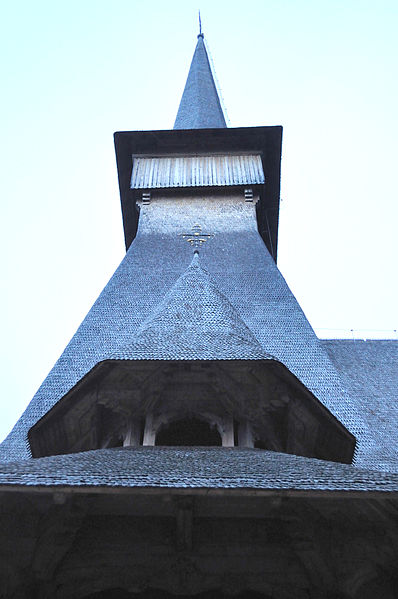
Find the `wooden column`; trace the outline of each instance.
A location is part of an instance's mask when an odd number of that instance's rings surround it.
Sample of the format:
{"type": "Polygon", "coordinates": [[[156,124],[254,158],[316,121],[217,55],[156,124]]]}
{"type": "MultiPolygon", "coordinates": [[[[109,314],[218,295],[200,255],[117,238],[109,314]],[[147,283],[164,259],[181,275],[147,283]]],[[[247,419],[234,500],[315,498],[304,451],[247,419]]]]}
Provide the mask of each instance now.
{"type": "Polygon", "coordinates": [[[254,441],[252,432],[250,424],[247,420],[242,420],[244,421],[239,422],[238,431],[238,443],[239,447],[249,447],[254,448],[254,441]]]}
{"type": "Polygon", "coordinates": [[[130,446],[139,446],[141,437],[141,423],[136,421],[131,421],[127,429],[123,438],[123,447],[130,446]]]}
{"type": "Polygon", "coordinates": [[[154,446],[155,444],[156,436],[156,432],[154,429],[153,416],[151,412],[146,415],[145,424],[143,442],[143,446],[154,446]]]}
{"type": "Polygon", "coordinates": [[[221,433],[222,441],[222,447],[234,447],[234,431],[233,420],[232,416],[226,416],[224,420],[223,420],[221,433]]]}

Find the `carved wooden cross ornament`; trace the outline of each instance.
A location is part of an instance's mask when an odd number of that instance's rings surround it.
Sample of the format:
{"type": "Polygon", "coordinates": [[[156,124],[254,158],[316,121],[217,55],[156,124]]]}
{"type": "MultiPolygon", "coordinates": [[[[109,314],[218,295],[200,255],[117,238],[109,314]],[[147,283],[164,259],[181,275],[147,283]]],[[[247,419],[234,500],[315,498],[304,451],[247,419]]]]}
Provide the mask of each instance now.
{"type": "Polygon", "coordinates": [[[181,234],[182,238],[186,240],[192,247],[196,248],[200,248],[206,241],[214,236],[214,234],[208,234],[202,233],[202,228],[200,224],[195,224],[192,229],[190,234],[181,234]]]}

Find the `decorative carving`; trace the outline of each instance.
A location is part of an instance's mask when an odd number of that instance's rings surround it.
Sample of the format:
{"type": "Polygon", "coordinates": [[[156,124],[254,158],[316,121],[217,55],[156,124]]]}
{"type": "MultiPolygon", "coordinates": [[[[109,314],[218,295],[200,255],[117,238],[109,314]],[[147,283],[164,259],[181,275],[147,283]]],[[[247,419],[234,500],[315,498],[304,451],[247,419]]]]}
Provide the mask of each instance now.
{"type": "Polygon", "coordinates": [[[247,188],[244,191],[244,195],[246,203],[247,202],[253,202],[253,191],[251,188],[247,188]]]}
{"type": "Polygon", "coordinates": [[[192,228],[192,233],[188,234],[181,234],[182,238],[186,240],[191,246],[195,248],[199,248],[209,239],[214,237],[214,234],[210,233],[211,234],[202,233],[202,228],[200,224],[195,224],[192,228]]]}
{"type": "Polygon", "coordinates": [[[142,203],[143,205],[147,205],[150,204],[151,198],[151,192],[149,191],[144,191],[146,192],[142,192],[142,203]]]}

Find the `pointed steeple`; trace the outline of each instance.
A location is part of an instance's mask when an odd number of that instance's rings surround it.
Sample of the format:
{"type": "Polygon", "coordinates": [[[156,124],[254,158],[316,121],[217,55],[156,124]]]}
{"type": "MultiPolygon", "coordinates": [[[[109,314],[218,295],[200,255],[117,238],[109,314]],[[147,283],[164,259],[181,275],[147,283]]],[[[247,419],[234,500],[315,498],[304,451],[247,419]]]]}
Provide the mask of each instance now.
{"type": "Polygon", "coordinates": [[[179,107],[174,127],[176,129],[224,128],[227,126],[220,100],[214,80],[204,40],[204,34],[200,32],[184,90],[179,107]]]}

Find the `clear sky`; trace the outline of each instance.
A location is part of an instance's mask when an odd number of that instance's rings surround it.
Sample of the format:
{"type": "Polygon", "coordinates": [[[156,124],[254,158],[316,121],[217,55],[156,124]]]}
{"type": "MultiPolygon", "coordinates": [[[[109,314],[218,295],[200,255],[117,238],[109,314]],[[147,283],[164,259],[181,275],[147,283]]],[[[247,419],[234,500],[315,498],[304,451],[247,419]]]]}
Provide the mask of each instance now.
{"type": "MultiPolygon", "coordinates": [[[[4,437],[39,386],[123,256],[124,247],[112,134],[117,130],[172,128],[196,41],[198,3],[187,0],[153,1],[121,0],[13,1],[2,6],[0,45],[2,92],[0,98],[2,120],[1,155],[1,247],[3,292],[0,297],[2,386],[0,438],[4,437]]],[[[397,199],[398,85],[397,81],[398,7],[396,0],[305,0],[200,1],[204,31],[215,65],[231,126],[284,125],[279,266],[319,336],[344,336],[353,328],[358,336],[396,337],[397,321],[397,199]]]]}

